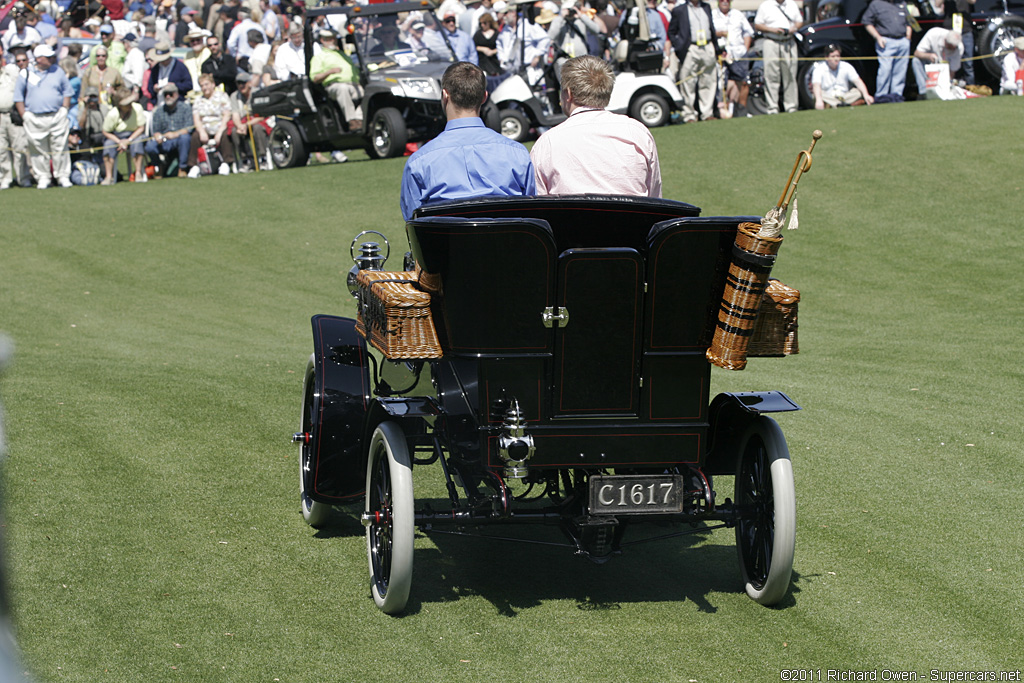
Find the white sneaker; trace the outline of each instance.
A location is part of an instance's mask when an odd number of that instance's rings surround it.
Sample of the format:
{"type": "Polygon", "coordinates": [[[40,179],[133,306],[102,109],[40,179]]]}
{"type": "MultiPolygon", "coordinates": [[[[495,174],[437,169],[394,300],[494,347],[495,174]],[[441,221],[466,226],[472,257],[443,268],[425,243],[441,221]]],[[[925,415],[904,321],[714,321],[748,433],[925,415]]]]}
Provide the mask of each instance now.
{"type": "Polygon", "coordinates": [[[10,181],[5,181],[1,183],[0,184],[0,191],[8,189],[12,186],[10,181]]]}
{"type": "Polygon", "coordinates": [[[220,175],[225,176],[230,175],[231,171],[230,166],[226,163],[222,163],[219,167],[218,172],[220,175]]]}
{"type": "Polygon", "coordinates": [[[144,183],[148,181],[148,177],[144,171],[141,175],[137,174],[136,174],[135,178],[135,182],[138,183],[144,183]]]}
{"type": "Polygon", "coordinates": [[[201,172],[198,165],[192,167],[188,172],[188,178],[194,179],[200,177],[201,172]]]}
{"type": "Polygon", "coordinates": [[[331,156],[333,161],[337,163],[345,163],[348,159],[347,155],[340,151],[334,151],[331,156]]]}
{"type": "Polygon", "coordinates": [[[63,188],[69,188],[73,186],[73,184],[69,178],[60,178],[57,183],[63,188]]]}
{"type": "Polygon", "coordinates": [[[46,189],[50,186],[50,179],[42,179],[37,183],[37,188],[41,190],[46,189]]]}

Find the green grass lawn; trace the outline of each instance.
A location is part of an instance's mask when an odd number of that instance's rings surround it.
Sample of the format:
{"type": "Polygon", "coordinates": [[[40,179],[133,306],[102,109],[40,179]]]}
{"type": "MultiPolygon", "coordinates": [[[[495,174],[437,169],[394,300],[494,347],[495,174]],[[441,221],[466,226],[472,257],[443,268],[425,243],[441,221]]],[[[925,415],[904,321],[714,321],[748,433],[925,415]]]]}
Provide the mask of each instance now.
{"type": "MultiPolygon", "coordinates": [[[[706,215],[762,213],[774,204],[797,156],[816,127],[824,132],[799,192],[800,230],[787,233],[774,275],[801,290],[800,356],[752,360],[743,373],[714,370],[712,392],[779,388],[805,408],[779,418],[794,458],[798,521],[793,593],[777,610],[760,607],[743,594],[731,529],[634,548],[601,567],[559,549],[418,535],[411,607],[401,619],[380,614],[369,597],[363,528],[354,520],[320,533],[305,526],[298,511],[296,430],[313,313],[354,313],[345,285],[350,241],[362,229],[386,232],[398,259],[406,247],[397,196],[404,160],[362,161],[251,175],[64,190],[12,190],[0,194],[0,328],[16,341],[16,360],[2,381],[11,452],[4,471],[8,566],[22,656],[38,681],[776,681],[784,668],[863,670],[913,671],[928,681],[932,670],[1012,671],[1024,668],[1024,563],[1021,333],[1022,305],[1020,202],[1024,156],[1019,99],[995,98],[986,101],[910,103],[668,127],[657,131],[666,196],[698,204],[706,215]]],[[[441,490],[437,466],[416,469],[418,491],[441,490]]]]}

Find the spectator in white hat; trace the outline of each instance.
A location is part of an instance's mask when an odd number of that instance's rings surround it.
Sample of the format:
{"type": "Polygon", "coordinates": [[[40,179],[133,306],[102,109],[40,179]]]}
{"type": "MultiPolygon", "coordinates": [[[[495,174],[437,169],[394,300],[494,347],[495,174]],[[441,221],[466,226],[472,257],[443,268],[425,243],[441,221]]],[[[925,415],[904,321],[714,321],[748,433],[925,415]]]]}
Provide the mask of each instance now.
{"type": "Polygon", "coordinates": [[[51,166],[60,187],[70,187],[71,166],[67,143],[70,126],[67,115],[73,91],[67,76],[55,63],[55,52],[49,45],[41,44],[34,49],[36,64],[21,72],[15,87],[14,102],[19,114],[23,118],[32,172],[36,179],[38,189],[47,189],[51,183],[51,166]]]}

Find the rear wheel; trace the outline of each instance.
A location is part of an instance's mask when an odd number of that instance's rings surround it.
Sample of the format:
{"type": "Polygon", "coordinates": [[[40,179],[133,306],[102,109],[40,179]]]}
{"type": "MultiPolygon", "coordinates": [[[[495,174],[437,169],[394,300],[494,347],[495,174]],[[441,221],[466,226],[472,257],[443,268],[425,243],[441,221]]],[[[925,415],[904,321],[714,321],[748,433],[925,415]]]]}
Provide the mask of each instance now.
{"type": "Polygon", "coordinates": [[[378,109],[374,114],[369,127],[368,153],[374,158],[380,159],[394,157],[403,153],[408,139],[408,131],[401,114],[397,109],[389,107],[378,109]]]}
{"type": "Polygon", "coordinates": [[[312,469],[311,452],[315,419],[315,357],[311,355],[307,365],[303,386],[302,413],[300,423],[300,433],[305,439],[301,441],[300,468],[300,498],[301,510],[304,520],[311,526],[318,528],[328,524],[333,520],[334,510],[330,505],[312,500],[308,492],[312,489],[314,473],[312,469]]]}
{"type": "Polygon", "coordinates": [[[396,422],[384,422],[377,427],[369,444],[366,486],[366,512],[364,516],[372,595],[377,606],[387,614],[398,614],[405,608],[410,593],[413,563],[414,527],[414,506],[411,461],[404,433],[396,422]]]}
{"type": "Polygon", "coordinates": [[[279,168],[290,168],[306,165],[308,158],[306,149],[297,126],[291,122],[279,119],[271,133],[269,142],[271,155],[275,166],[279,168]]]}
{"type": "Polygon", "coordinates": [[[662,126],[668,122],[670,115],[670,110],[667,100],[663,97],[655,93],[645,93],[636,98],[630,106],[630,116],[639,121],[649,128],[654,128],[662,126]]]}
{"type": "Polygon", "coordinates": [[[735,529],[741,570],[747,594],[761,605],[774,605],[783,599],[789,590],[795,546],[795,491],[791,464],[786,441],[777,423],[767,416],[759,416],[751,422],[740,439],[740,454],[735,486],[736,503],[742,516],[735,529]]]}
{"type": "Polygon", "coordinates": [[[504,109],[499,112],[500,124],[500,133],[505,137],[518,142],[524,142],[528,137],[530,126],[529,121],[523,113],[515,109],[504,109]]]}

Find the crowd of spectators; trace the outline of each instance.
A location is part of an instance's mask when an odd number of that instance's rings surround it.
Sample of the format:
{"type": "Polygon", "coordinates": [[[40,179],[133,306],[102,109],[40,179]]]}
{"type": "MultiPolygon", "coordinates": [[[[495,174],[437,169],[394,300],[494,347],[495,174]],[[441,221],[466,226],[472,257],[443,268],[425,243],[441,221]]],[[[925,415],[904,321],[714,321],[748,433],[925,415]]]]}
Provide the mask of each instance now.
{"type": "MultiPolygon", "coordinates": [[[[127,155],[127,178],[142,183],[153,177],[195,177],[209,173],[228,174],[273,166],[267,143],[272,123],[249,114],[251,93],[274,82],[306,75],[302,0],[15,0],[0,21],[0,190],[17,183],[40,187],[117,182],[119,155],[127,155]],[[86,51],[79,38],[98,39],[86,51]]],[[[752,23],[727,0],[647,0],[645,11],[624,0],[539,0],[527,5],[499,0],[444,0],[435,13],[412,12],[391,22],[334,15],[315,18],[313,56],[309,76],[338,100],[350,130],[362,129],[358,72],[338,37],[345,31],[368,37],[377,52],[404,48],[424,54],[450,44],[459,60],[479,65],[493,82],[512,72],[523,73],[532,86],[545,79],[557,81],[564,61],[589,53],[613,62],[627,59],[625,47],[644,50],[681,86],[683,122],[748,115],[748,75],[755,29],[763,34],[767,113],[795,111],[798,107],[796,33],[803,23],[795,0],[763,0],[752,23]]],[[[909,55],[910,18],[904,0],[873,0],[864,18],[867,29],[878,43],[880,96],[901,91],[909,63],[920,83],[926,63],[940,60],[967,71],[970,59],[961,60],[967,35],[959,22],[929,31],[914,55],[909,55]]],[[[837,50],[830,48],[826,60],[816,64],[811,78],[816,107],[873,103],[872,95],[837,50]]],[[[1024,39],[1006,56],[1002,92],[1020,93],[1024,39]]],[[[328,0],[331,5],[364,0],[328,0]]],[[[961,0],[947,1],[953,13],[961,0]]]]}

